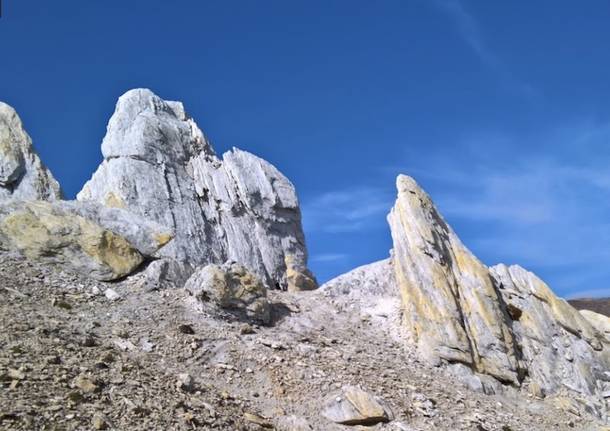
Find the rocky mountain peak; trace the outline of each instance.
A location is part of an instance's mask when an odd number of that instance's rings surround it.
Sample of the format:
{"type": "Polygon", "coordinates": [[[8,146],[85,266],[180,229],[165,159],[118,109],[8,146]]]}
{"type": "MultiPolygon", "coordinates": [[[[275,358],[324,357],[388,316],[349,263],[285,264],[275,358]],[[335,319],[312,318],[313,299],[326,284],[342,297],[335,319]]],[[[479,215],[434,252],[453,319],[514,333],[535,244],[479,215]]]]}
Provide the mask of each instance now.
{"type": "Polygon", "coordinates": [[[214,155],[213,151],[203,134],[194,121],[187,115],[181,102],[165,101],[147,89],[135,89],[127,92],[118,99],[115,111],[108,124],[107,133],[102,143],[102,153],[105,159],[120,157],[128,157],[149,162],[154,164],[169,163],[186,163],[189,159],[202,153],[214,155]]]}
{"type": "Polygon", "coordinates": [[[33,148],[31,139],[24,129],[22,122],[15,110],[5,103],[0,102],[0,201],[11,198],[16,199],[29,199],[53,200],[61,199],[62,194],[60,186],[51,173],[43,164],[33,148]]]}
{"type": "Polygon", "coordinates": [[[243,264],[261,278],[269,288],[311,288],[317,284],[307,268],[307,256],[299,206],[294,185],[271,164],[247,152],[235,149],[218,158],[198,126],[186,113],[181,103],[164,101],[149,90],[137,89],[128,92],[119,99],[102,144],[103,162],[77,196],[79,201],[95,201],[107,206],[124,208],[168,227],[177,234],[175,239],[160,251],[158,257],[168,259],[189,274],[195,266],[232,260],[243,264]],[[288,277],[288,273],[295,271],[303,277],[288,277]],[[298,287],[290,280],[300,280],[298,287]]]}

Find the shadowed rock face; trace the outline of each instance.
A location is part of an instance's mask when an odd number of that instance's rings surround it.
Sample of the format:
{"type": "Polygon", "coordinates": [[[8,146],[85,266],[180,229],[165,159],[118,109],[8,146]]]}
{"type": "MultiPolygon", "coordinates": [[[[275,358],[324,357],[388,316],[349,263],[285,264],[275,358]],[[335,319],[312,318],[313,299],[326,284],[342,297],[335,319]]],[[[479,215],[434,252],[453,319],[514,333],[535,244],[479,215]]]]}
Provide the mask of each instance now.
{"type": "Polygon", "coordinates": [[[59,185],[50,172],[42,163],[32,147],[31,139],[25,131],[21,121],[15,110],[5,103],[0,102],[0,201],[8,199],[41,200],[51,200],[61,199],[62,193],[59,185]]]}
{"type": "Polygon", "coordinates": [[[490,375],[501,381],[518,385],[525,384],[536,395],[545,395],[567,389],[584,398],[586,403],[602,415],[605,410],[604,397],[610,387],[610,369],[609,346],[605,337],[606,321],[596,316],[584,316],[562,299],[557,298],[544,282],[531,273],[517,266],[498,265],[491,268],[486,267],[466,248],[440,215],[429,197],[412,178],[400,175],[397,180],[398,195],[396,203],[388,217],[394,245],[393,262],[395,281],[401,294],[404,308],[404,321],[410,340],[417,348],[421,356],[433,363],[463,363],[480,373],[490,375]]]}
{"type": "Polygon", "coordinates": [[[405,322],[411,339],[424,357],[433,362],[440,360],[464,363],[480,372],[492,375],[500,380],[517,384],[520,378],[521,366],[517,349],[498,290],[488,270],[462,243],[438,212],[428,195],[409,177],[399,176],[397,180],[398,198],[388,218],[393,238],[395,275],[405,308],[405,322]]]}
{"type": "Polygon", "coordinates": [[[195,122],[187,116],[181,103],[164,101],[148,90],[131,90],[120,98],[102,144],[103,163],[77,196],[80,201],[93,200],[111,207],[121,207],[169,227],[176,232],[176,238],[158,254],[191,267],[230,260],[242,263],[261,278],[268,287],[307,289],[316,286],[315,280],[306,267],[307,256],[298,201],[293,185],[272,165],[249,153],[235,149],[224,154],[222,159],[217,156],[195,122]]]}

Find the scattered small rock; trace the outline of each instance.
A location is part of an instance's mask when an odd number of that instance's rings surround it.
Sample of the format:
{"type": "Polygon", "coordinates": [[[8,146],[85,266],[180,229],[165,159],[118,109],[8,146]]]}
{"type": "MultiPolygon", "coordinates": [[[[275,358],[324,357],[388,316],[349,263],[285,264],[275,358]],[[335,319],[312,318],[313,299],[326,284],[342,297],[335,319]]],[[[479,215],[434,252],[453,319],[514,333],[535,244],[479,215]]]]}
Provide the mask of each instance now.
{"type": "Polygon", "coordinates": [[[111,301],[115,301],[120,299],[121,297],[116,291],[111,288],[109,288],[104,291],[104,293],[105,297],[109,300],[111,301]]]}

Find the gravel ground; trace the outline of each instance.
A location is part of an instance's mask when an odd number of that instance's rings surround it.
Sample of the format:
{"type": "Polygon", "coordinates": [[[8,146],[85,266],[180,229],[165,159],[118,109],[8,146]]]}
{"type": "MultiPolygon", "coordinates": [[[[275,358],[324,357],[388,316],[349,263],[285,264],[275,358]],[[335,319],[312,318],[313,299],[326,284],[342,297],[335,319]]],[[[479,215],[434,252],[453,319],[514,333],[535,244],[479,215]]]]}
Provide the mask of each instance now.
{"type": "Polygon", "coordinates": [[[266,328],[211,309],[201,310],[184,289],[151,291],[140,275],[118,283],[101,283],[33,264],[14,256],[0,253],[0,430],[193,430],[348,430],[352,429],[420,431],[435,430],[605,430],[575,400],[561,396],[540,400],[509,387],[490,395],[469,389],[445,368],[433,368],[419,362],[399,336],[397,323],[390,313],[369,311],[392,308],[378,298],[381,307],[361,302],[374,300],[368,297],[338,296],[321,291],[299,293],[269,292],[274,305],[274,324],[266,328]],[[395,417],[391,422],[368,427],[335,425],[320,415],[326,401],[347,385],[359,385],[365,390],[384,399],[395,417]]]}

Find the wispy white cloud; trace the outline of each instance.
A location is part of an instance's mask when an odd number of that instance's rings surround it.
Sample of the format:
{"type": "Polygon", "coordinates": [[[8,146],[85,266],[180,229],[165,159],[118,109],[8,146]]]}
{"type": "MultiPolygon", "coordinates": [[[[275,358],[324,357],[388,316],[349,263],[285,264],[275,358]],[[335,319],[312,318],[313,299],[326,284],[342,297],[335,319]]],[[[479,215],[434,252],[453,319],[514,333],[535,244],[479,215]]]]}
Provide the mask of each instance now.
{"type": "Polygon", "coordinates": [[[569,299],[575,299],[598,298],[606,298],[610,297],[610,288],[602,288],[598,289],[595,289],[579,291],[576,291],[567,295],[566,298],[569,299]]]}
{"type": "Polygon", "coordinates": [[[481,61],[485,65],[496,72],[499,76],[512,86],[518,89],[522,94],[531,99],[535,99],[539,98],[539,94],[531,85],[516,78],[512,72],[502,59],[491,49],[483,35],[479,24],[474,15],[465,7],[463,2],[459,0],[433,0],[431,3],[439,10],[449,17],[454,24],[460,36],[473,51],[481,61]]]}
{"type": "Polygon", "coordinates": [[[324,254],[320,254],[312,256],[309,260],[312,262],[335,262],[344,260],[348,258],[348,255],[343,253],[322,253],[324,254]]]}
{"type": "Polygon", "coordinates": [[[378,226],[386,222],[384,215],[388,213],[392,203],[393,197],[386,189],[364,186],[340,190],[329,191],[305,201],[302,206],[303,218],[306,231],[321,231],[329,233],[335,233],[359,231],[378,226]]]}
{"type": "Polygon", "coordinates": [[[610,129],[607,124],[584,122],[579,127],[561,128],[533,136],[504,136],[491,144],[487,139],[470,139],[467,143],[455,142],[462,154],[422,154],[404,170],[417,178],[429,192],[441,211],[462,237],[465,243],[489,265],[500,261],[520,264],[542,276],[560,294],[602,288],[610,281],[610,168],[610,151],[606,150],[610,141],[610,129]]]}

